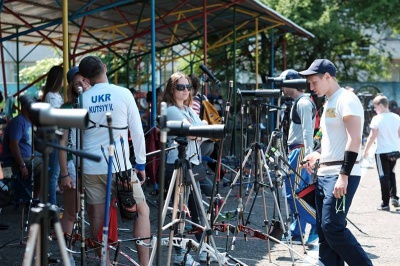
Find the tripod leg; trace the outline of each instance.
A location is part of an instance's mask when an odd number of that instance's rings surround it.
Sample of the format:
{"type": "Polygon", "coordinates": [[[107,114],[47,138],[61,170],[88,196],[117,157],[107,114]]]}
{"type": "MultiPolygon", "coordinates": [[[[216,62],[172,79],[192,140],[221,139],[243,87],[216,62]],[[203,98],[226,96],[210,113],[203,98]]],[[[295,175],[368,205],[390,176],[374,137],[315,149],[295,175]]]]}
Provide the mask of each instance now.
{"type": "MultiPolygon", "coordinates": [[[[266,204],[265,189],[263,185],[262,189],[262,193],[263,207],[264,219],[264,223],[266,227],[268,233],[268,221],[267,208],[266,204]]],[[[267,247],[269,259],[269,262],[272,263],[271,250],[270,240],[268,237],[267,242],[267,247]]]]}
{"type": "MultiPolygon", "coordinates": [[[[226,196],[225,195],[225,200],[220,207],[219,212],[221,213],[229,197],[229,196],[233,189],[237,181],[240,176],[240,175],[244,168],[252,152],[252,149],[250,148],[243,162],[242,163],[241,167],[238,172],[237,172],[235,177],[231,183],[230,188],[226,196]]],[[[212,223],[216,223],[218,218],[218,216],[216,216],[215,218],[214,216],[214,222],[212,223]]]]}
{"type": "MultiPolygon", "coordinates": [[[[38,238],[40,226],[38,223],[37,223],[30,225],[30,229],[29,238],[26,245],[23,262],[22,266],[30,266],[32,263],[33,254],[36,242],[36,240],[40,240],[38,238]]],[[[39,246],[40,246],[40,244],[36,245],[39,246]]]]}
{"type": "MultiPolygon", "coordinates": [[[[296,221],[300,229],[299,231],[300,235],[300,239],[302,244],[304,254],[308,254],[307,253],[305,246],[304,237],[300,219],[300,215],[298,209],[297,201],[295,195],[295,191],[293,185],[291,181],[291,177],[289,176],[288,175],[289,185],[291,190],[294,209],[295,209],[294,216],[296,216],[292,218],[296,219],[296,221]]],[[[291,246],[292,244],[291,231],[291,224],[292,224],[294,220],[289,218],[288,198],[287,198],[285,189],[286,187],[286,182],[283,178],[283,189],[282,187],[284,201],[285,205],[287,221],[288,230],[287,231],[287,241],[291,246]]]]}
{"type": "MultiPolygon", "coordinates": [[[[65,265],[69,265],[70,263],[69,255],[68,255],[66,246],[61,225],[58,219],[57,218],[57,222],[54,223],[54,227],[57,238],[58,243],[62,257],[64,264],[65,265]]],[[[57,214],[58,213],[54,214],[57,215],[57,214]]]]}
{"type": "MultiPolygon", "coordinates": [[[[286,231],[281,212],[280,206],[278,202],[276,191],[276,189],[273,183],[269,172],[269,168],[267,163],[266,162],[265,158],[265,154],[261,149],[260,152],[261,152],[265,170],[267,174],[268,180],[270,184],[271,189],[277,210],[282,230],[284,235],[286,234],[286,231]]],[[[293,250],[291,247],[289,250],[293,264],[294,263],[294,259],[293,250]]],[[[283,243],[280,241],[279,239],[279,243],[283,243]]]]}
{"type": "MultiPolygon", "coordinates": [[[[167,195],[164,208],[163,211],[163,223],[164,223],[166,212],[172,193],[174,193],[173,207],[172,218],[172,225],[177,218],[177,217],[179,190],[179,183],[181,182],[180,178],[177,178],[177,177],[179,173],[180,169],[175,169],[172,176],[170,186],[167,195]]],[[[174,226],[171,226],[171,228],[169,236],[169,241],[170,245],[168,246],[167,265],[171,265],[172,253],[172,249],[173,245],[172,245],[175,232],[175,230],[174,226]]]]}
{"type": "MultiPolygon", "coordinates": [[[[162,212],[162,224],[164,224],[166,215],[167,213],[169,203],[171,199],[172,193],[174,193],[174,191],[176,191],[176,185],[175,185],[177,176],[177,172],[175,170],[174,172],[171,179],[169,188],[168,189],[168,193],[167,193],[165,201],[162,212]],[[174,188],[175,186],[175,189],[174,188]]],[[[176,198],[175,196],[174,199],[176,198]]]]}
{"type": "Polygon", "coordinates": [[[70,266],[70,261],[68,256],[66,247],[60,222],[58,217],[58,213],[56,209],[49,205],[45,205],[41,208],[35,208],[32,210],[35,215],[35,221],[30,227],[29,237],[25,251],[23,262],[22,266],[28,266],[32,265],[32,261],[34,249],[36,248],[36,254],[35,265],[48,265],[47,250],[43,249],[42,244],[42,234],[47,231],[41,227],[48,224],[45,223],[45,219],[48,220],[52,219],[54,222],[54,227],[63,261],[63,265],[70,266]],[[50,217],[45,217],[48,213],[50,217]],[[46,256],[45,258],[43,252],[46,256]]]}
{"type": "MultiPolygon", "coordinates": [[[[189,169],[189,175],[191,179],[192,187],[194,191],[195,200],[197,200],[201,214],[202,218],[204,219],[204,223],[207,237],[208,237],[211,243],[211,245],[214,249],[215,251],[217,250],[216,245],[214,239],[212,235],[212,230],[211,230],[209,222],[208,222],[206,213],[204,207],[202,203],[201,194],[197,186],[196,187],[196,182],[192,171],[193,170],[189,169]]],[[[219,265],[221,266],[221,262],[218,260],[219,265]]]]}

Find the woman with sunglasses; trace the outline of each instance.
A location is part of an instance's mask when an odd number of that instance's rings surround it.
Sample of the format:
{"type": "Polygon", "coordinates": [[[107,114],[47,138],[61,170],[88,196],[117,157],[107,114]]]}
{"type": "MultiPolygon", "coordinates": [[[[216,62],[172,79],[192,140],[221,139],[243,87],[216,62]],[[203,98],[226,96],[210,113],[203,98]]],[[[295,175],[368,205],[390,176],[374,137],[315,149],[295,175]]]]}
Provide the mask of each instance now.
{"type": "MultiPolygon", "coordinates": [[[[172,74],[167,82],[162,99],[168,105],[167,110],[167,121],[181,121],[193,125],[206,125],[200,119],[190,106],[192,105],[192,94],[191,96],[192,85],[189,77],[183,73],[177,72],[172,74]]],[[[199,137],[189,136],[187,137],[188,143],[186,153],[186,159],[194,166],[201,164],[201,152],[200,145],[205,139],[199,137]]],[[[178,149],[173,149],[168,152],[166,160],[166,184],[171,179],[174,168],[174,164],[178,156],[178,149]]],[[[200,219],[194,201],[193,195],[190,194],[188,202],[188,207],[190,211],[191,218],[193,222],[198,224],[200,219]]],[[[177,254],[174,259],[174,264],[182,265],[181,264],[184,258],[185,249],[177,248],[176,250],[177,254]]],[[[185,265],[198,265],[188,253],[185,265]]],[[[171,136],[168,140],[168,146],[173,146],[175,137],[171,136]]],[[[206,259],[206,251],[205,253],[200,255],[200,261],[206,259]]],[[[197,239],[199,242],[201,238],[201,234],[196,234],[197,239]]],[[[200,179],[205,181],[212,182],[204,177],[200,179]]],[[[200,183],[196,185],[200,188],[200,183]]]]}

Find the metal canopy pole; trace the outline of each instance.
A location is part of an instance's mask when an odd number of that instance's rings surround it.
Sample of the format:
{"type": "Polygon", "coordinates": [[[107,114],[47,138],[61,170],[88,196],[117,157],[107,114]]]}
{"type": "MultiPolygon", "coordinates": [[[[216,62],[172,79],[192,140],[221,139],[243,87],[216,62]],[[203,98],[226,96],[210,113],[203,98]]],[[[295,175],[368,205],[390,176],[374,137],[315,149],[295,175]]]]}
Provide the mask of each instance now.
{"type": "MultiPolygon", "coordinates": [[[[236,70],[236,61],[237,41],[237,33],[236,22],[237,24],[236,15],[236,6],[234,6],[233,27],[233,37],[234,41],[232,47],[234,52],[233,53],[233,89],[234,91],[232,92],[234,97],[233,104],[233,115],[232,120],[235,125],[235,123],[237,115],[237,101],[238,99],[237,94],[235,91],[237,83],[236,70]]],[[[237,127],[233,126],[232,135],[233,140],[234,138],[233,145],[233,153],[231,154],[237,154],[237,144],[238,142],[236,128],[237,127]]]]}
{"type": "MultiPolygon", "coordinates": [[[[2,68],[3,85],[4,89],[4,99],[7,99],[8,96],[7,87],[6,77],[5,68],[4,51],[3,42],[0,42],[0,53],[2,68]]],[[[2,33],[1,24],[0,27],[0,40],[2,37],[2,33]]]]}
{"type": "Polygon", "coordinates": [[[155,20],[155,0],[151,0],[151,61],[152,67],[151,65],[152,73],[151,72],[152,80],[152,98],[151,115],[150,128],[152,128],[155,126],[156,116],[157,116],[156,107],[157,103],[156,102],[156,60],[155,47],[156,41],[155,20]]]}
{"type": "Polygon", "coordinates": [[[256,50],[255,57],[255,73],[256,91],[259,87],[258,79],[259,69],[259,41],[258,26],[259,26],[258,22],[259,22],[257,17],[255,20],[255,52],[256,50]]]}
{"type": "MultiPolygon", "coordinates": [[[[20,93],[20,74],[19,76],[20,68],[20,61],[19,44],[19,34],[16,39],[16,67],[17,85],[17,95],[21,94],[20,93]]],[[[16,31],[18,34],[18,28],[17,26],[16,31]]]]}
{"type": "Polygon", "coordinates": [[[68,0],[63,0],[62,9],[62,23],[63,47],[62,51],[63,55],[63,76],[64,82],[63,81],[64,94],[64,98],[67,94],[68,83],[67,80],[67,72],[69,69],[69,54],[70,48],[68,44],[69,39],[68,34],[68,0]]]}
{"type": "MultiPolygon", "coordinates": [[[[203,35],[203,51],[204,61],[204,65],[207,65],[207,54],[208,50],[207,45],[208,47],[207,30],[208,32],[207,25],[207,0],[203,0],[203,30],[204,28],[203,35]]],[[[206,95],[207,95],[207,82],[204,82],[203,89],[203,94],[206,95]]]]}
{"type": "MultiPolygon", "coordinates": [[[[14,34],[5,37],[0,41],[5,41],[13,39],[19,36],[27,35],[33,32],[37,32],[45,38],[55,46],[61,48],[56,43],[46,36],[41,34],[40,30],[45,29],[52,26],[60,25],[62,22],[62,18],[53,20],[36,27],[28,23],[20,16],[19,16],[14,12],[8,8],[4,6],[4,10],[12,14],[17,18],[21,20],[25,24],[30,27],[30,29],[14,34]]],[[[127,4],[132,2],[132,0],[119,0],[119,1],[112,3],[108,5],[103,5],[97,8],[88,10],[88,11],[80,13],[81,10],[79,10],[70,16],[70,21],[90,15],[96,14],[102,11],[108,10],[113,8],[127,4]]],[[[82,8],[82,9],[86,9],[87,5],[82,8]]]]}

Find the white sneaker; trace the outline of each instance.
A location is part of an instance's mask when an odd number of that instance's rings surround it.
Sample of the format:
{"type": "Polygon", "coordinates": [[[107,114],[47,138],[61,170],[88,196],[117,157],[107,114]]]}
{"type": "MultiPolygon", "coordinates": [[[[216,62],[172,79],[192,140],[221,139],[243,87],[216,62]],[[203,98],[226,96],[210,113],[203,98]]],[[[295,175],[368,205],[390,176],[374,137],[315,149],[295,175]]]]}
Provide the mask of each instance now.
{"type": "MultiPolygon", "coordinates": [[[[199,258],[200,262],[207,262],[207,253],[208,252],[204,251],[202,253],[201,251],[199,258]]],[[[212,256],[210,256],[210,262],[216,261],[214,257],[212,256]]]]}
{"type": "MultiPolygon", "coordinates": [[[[194,261],[194,260],[190,254],[187,254],[186,257],[186,261],[185,266],[196,266],[200,265],[199,263],[194,261]]],[[[184,253],[183,253],[179,255],[175,255],[174,262],[175,265],[182,265],[183,259],[184,261],[184,253]]]]}
{"type": "Polygon", "coordinates": [[[395,207],[400,207],[399,199],[398,201],[396,198],[392,198],[391,200],[391,204],[395,207]]]}

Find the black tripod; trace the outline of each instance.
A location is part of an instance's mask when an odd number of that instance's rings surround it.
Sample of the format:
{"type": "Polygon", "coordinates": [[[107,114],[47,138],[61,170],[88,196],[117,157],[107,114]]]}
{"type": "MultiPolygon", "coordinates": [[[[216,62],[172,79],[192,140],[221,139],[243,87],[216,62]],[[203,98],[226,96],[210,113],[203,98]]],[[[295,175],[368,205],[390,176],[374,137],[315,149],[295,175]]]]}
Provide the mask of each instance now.
{"type": "MultiPolygon", "coordinates": [[[[257,125],[255,134],[255,142],[251,144],[249,149],[241,164],[241,167],[232,182],[231,188],[225,198],[225,202],[221,205],[221,212],[234,186],[239,178],[239,193],[240,197],[237,209],[237,220],[238,224],[235,227],[235,237],[233,238],[231,250],[235,249],[235,244],[236,236],[238,232],[237,228],[245,228],[249,223],[252,210],[259,192],[261,191],[261,195],[263,199],[264,219],[265,224],[268,228],[265,237],[268,241],[268,252],[270,256],[270,250],[269,239],[284,246],[289,250],[293,263],[294,259],[293,253],[296,253],[300,257],[305,260],[296,250],[282,242],[281,239],[282,235],[286,233],[284,221],[283,220],[279,203],[277,190],[278,186],[276,186],[271,177],[270,169],[266,160],[268,153],[274,143],[278,142],[277,147],[281,144],[276,131],[273,131],[267,148],[265,154],[263,145],[259,143],[259,127],[257,125]],[[255,178],[254,183],[248,198],[250,199],[254,190],[256,194],[253,198],[253,200],[246,222],[244,218],[244,212],[245,208],[242,201],[242,177],[241,177],[244,168],[251,155],[254,155],[254,168],[255,178]],[[279,220],[272,220],[270,224],[267,217],[265,191],[265,187],[269,187],[272,193],[274,201],[274,206],[279,217],[279,220]],[[275,234],[273,228],[280,228],[281,232],[280,234],[275,234]],[[264,182],[264,177],[267,180],[264,182]]],[[[260,110],[262,103],[258,98],[259,103],[256,106],[256,125],[259,124],[260,110]]],[[[246,230],[241,230],[245,232],[245,239],[246,237],[246,230]]],[[[276,176],[281,174],[275,174],[276,176]]]]}
{"type": "Polygon", "coordinates": [[[64,265],[70,265],[70,261],[69,259],[61,225],[59,219],[58,211],[56,207],[47,202],[48,198],[48,173],[49,155],[52,151],[52,148],[60,149],[72,152],[73,154],[93,160],[97,162],[101,160],[100,156],[92,155],[81,151],[73,150],[53,144],[53,141],[56,135],[55,133],[56,129],[55,127],[38,127],[36,132],[37,140],[36,149],[43,154],[43,159],[41,175],[41,185],[42,199],[43,203],[39,204],[37,208],[32,209],[34,216],[34,221],[30,227],[29,238],[26,247],[23,264],[25,266],[32,265],[33,253],[36,243],[37,250],[36,265],[39,265],[38,260],[42,266],[48,265],[47,257],[48,247],[48,235],[49,221],[53,221],[59,247],[64,265]]]}
{"type": "Polygon", "coordinates": [[[172,221],[158,230],[164,230],[171,228],[169,239],[169,244],[167,266],[171,263],[172,246],[182,247],[187,249],[186,255],[192,248],[197,251],[198,256],[201,251],[206,251],[218,261],[220,266],[225,262],[221,262],[222,258],[222,254],[218,253],[215,242],[212,236],[212,231],[208,221],[204,207],[202,204],[201,194],[191,168],[191,164],[186,158],[186,148],[188,144],[188,141],[186,137],[178,137],[175,141],[179,144],[178,149],[178,159],[176,159],[172,176],[162,212],[162,220],[161,224],[164,224],[169,202],[171,198],[174,191],[174,197],[172,215],[172,221]],[[183,239],[183,235],[186,221],[187,222],[202,230],[202,234],[200,243],[195,243],[195,241],[183,239]],[[198,224],[192,221],[187,219],[189,196],[192,192],[192,196],[196,207],[199,212],[199,221],[205,225],[198,224]],[[211,243],[211,247],[203,241],[206,236],[207,236],[211,243]],[[174,237],[176,229],[178,237],[174,237]]]}
{"type": "MultiPolygon", "coordinates": [[[[24,266],[28,266],[32,264],[33,254],[36,245],[36,254],[37,252],[36,260],[40,262],[40,265],[45,266],[48,265],[48,231],[50,219],[54,222],[54,227],[63,261],[64,265],[70,266],[70,261],[67,252],[62,230],[58,215],[58,211],[56,207],[47,202],[48,196],[48,173],[49,155],[53,149],[45,144],[54,140],[55,134],[55,127],[43,127],[38,129],[37,134],[38,137],[43,139],[43,145],[38,145],[37,148],[42,148],[43,158],[41,177],[42,182],[41,183],[42,199],[43,203],[40,203],[37,208],[32,208],[32,212],[34,216],[34,222],[31,224],[29,232],[29,238],[27,242],[23,263],[24,266]]],[[[35,265],[39,265],[37,261],[35,265]]]]}

